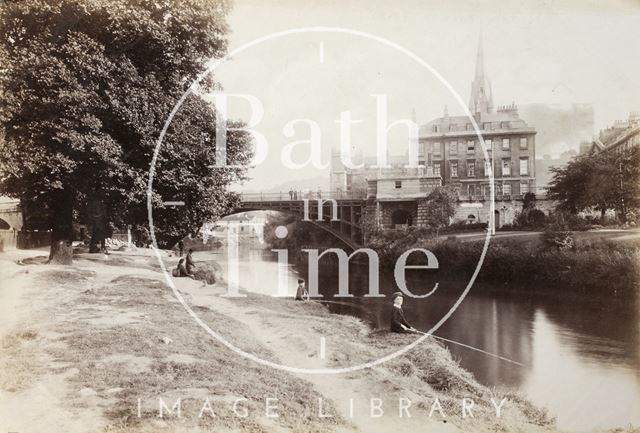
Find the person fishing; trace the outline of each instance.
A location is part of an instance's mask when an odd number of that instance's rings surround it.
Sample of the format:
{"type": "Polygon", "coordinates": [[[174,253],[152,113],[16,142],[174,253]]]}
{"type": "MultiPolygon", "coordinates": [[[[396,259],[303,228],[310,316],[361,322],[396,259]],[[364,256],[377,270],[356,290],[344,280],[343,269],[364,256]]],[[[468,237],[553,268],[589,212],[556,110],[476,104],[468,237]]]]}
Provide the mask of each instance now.
{"type": "Polygon", "coordinates": [[[404,315],[402,308],[404,297],[401,292],[397,292],[393,294],[393,302],[391,324],[390,328],[391,332],[402,333],[415,333],[419,332],[407,321],[404,315]]]}
{"type": "Polygon", "coordinates": [[[300,278],[298,280],[298,284],[296,292],[295,300],[298,301],[308,301],[309,299],[309,294],[305,286],[305,280],[300,278]]]}

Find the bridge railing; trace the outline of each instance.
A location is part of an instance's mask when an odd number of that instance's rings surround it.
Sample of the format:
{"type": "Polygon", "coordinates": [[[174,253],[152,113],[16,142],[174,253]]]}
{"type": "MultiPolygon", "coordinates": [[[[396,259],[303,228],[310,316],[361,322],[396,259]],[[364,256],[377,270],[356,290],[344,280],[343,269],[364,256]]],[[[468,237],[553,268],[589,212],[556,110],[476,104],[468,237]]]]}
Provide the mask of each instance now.
{"type": "Polygon", "coordinates": [[[270,192],[266,193],[259,192],[253,193],[252,192],[246,193],[244,192],[239,194],[241,201],[245,202],[250,201],[290,201],[308,199],[312,200],[321,199],[333,199],[337,200],[342,199],[351,199],[358,200],[366,198],[366,191],[346,191],[338,190],[336,191],[301,191],[279,192],[274,193],[270,192]]]}

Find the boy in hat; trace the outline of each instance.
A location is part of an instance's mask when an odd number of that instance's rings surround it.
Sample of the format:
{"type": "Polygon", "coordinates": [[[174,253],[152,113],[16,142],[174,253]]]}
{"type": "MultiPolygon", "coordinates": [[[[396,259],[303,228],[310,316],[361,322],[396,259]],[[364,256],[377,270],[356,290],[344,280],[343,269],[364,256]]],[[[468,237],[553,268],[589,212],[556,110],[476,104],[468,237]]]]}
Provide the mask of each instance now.
{"type": "Polygon", "coordinates": [[[305,280],[300,278],[298,280],[298,284],[296,292],[295,300],[298,301],[308,301],[309,299],[309,295],[307,290],[306,289],[305,284],[305,280]]]}
{"type": "Polygon", "coordinates": [[[408,333],[417,332],[407,321],[404,316],[404,313],[402,309],[403,300],[404,298],[402,292],[397,292],[393,294],[393,304],[391,324],[390,329],[392,332],[403,333],[408,333]]]}

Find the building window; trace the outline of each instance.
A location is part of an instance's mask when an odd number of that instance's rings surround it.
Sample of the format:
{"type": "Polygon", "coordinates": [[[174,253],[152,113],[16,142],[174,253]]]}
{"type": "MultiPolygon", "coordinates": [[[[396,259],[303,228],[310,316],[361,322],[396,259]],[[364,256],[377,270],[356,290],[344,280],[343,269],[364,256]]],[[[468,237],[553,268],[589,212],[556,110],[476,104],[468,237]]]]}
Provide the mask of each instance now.
{"type": "Polygon", "coordinates": [[[458,153],[458,146],[457,141],[451,141],[449,144],[449,153],[452,155],[454,155],[458,153]]]}
{"type": "Polygon", "coordinates": [[[503,159],[502,162],[502,176],[510,176],[511,174],[511,160],[509,159],[503,159]]]}
{"type": "Polygon", "coordinates": [[[475,144],[474,140],[468,140],[467,143],[467,153],[474,153],[475,151],[475,144]]]}
{"type": "Polygon", "coordinates": [[[469,161],[467,161],[467,177],[471,177],[469,178],[475,177],[475,161],[471,160],[469,161]]]}
{"type": "Polygon", "coordinates": [[[466,130],[468,131],[472,131],[473,129],[473,125],[471,123],[467,123],[466,126],[466,130]]]}
{"type": "Polygon", "coordinates": [[[509,128],[509,122],[501,122],[500,125],[500,127],[504,129],[509,128]]]}
{"type": "Polygon", "coordinates": [[[400,181],[395,181],[395,187],[396,189],[400,189],[402,186],[402,182],[400,181]]]}
{"type": "Polygon", "coordinates": [[[528,142],[526,137],[522,138],[520,138],[520,149],[524,149],[523,150],[528,148],[528,142]]]}
{"type": "Polygon", "coordinates": [[[450,126],[449,124],[449,131],[456,131],[456,126],[455,124],[451,124],[450,126]]]}
{"type": "Polygon", "coordinates": [[[458,161],[451,161],[450,163],[450,167],[451,177],[458,177],[458,161]]]}
{"type": "Polygon", "coordinates": [[[486,122],[484,123],[483,124],[483,130],[490,130],[491,128],[491,124],[490,122],[486,122]]]}
{"type": "Polygon", "coordinates": [[[490,139],[485,139],[484,141],[487,152],[491,152],[492,148],[492,140],[490,139]]]}
{"type": "Polygon", "coordinates": [[[441,176],[441,168],[440,163],[435,163],[433,168],[434,170],[434,176],[441,176]]]}
{"type": "Polygon", "coordinates": [[[511,194],[511,184],[507,183],[505,183],[502,189],[503,195],[508,196],[512,195],[511,194]]]}
{"type": "Polygon", "coordinates": [[[510,139],[508,138],[503,138],[502,141],[502,150],[510,150],[510,139]]]}
{"type": "Polygon", "coordinates": [[[490,170],[493,166],[493,162],[492,159],[485,159],[484,162],[484,172],[485,176],[489,176],[490,170]]]}
{"type": "Polygon", "coordinates": [[[440,130],[439,125],[434,125],[433,130],[433,132],[440,132],[440,130]]]}
{"type": "Polygon", "coordinates": [[[439,142],[435,142],[433,145],[433,151],[435,155],[440,155],[441,153],[441,143],[439,142]]]}
{"type": "Polygon", "coordinates": [[[528,165],[528,158],[526,157],[522,157],[524,158],[520,158],[519,163],[519,167],[520,175],[527,175],[529,174],[528,165]]]}
{"type": "Polygon", "coordinates": [[[529,183],[521,183],[520,186],[520,193],[523,195],[528,193],[529,191],[529,183]]]}

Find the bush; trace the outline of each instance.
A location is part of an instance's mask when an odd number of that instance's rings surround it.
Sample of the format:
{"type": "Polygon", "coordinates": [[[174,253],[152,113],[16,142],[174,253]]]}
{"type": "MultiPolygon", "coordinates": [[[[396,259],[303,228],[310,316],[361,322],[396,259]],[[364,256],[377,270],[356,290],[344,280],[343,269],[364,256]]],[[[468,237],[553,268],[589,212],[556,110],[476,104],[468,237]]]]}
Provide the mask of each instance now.
{"type": "Polygon", "coordinates": [[[538,229],[544,225],[546,221],[546,216],[542,210],[535,208],[525,208],[521,213],[517,213],[514,221],[514,225],[519,229],[538,229]]]}
{"type": "Polygon", "coordinates": [[[559,250],[573,249],[575,245],[575,240],[571,231],[567,230],[562,226],[550,226],[545,229],[542,235],[542,244],[545,248],[552,249],[561,249],[559,250]]]}
{"type": "Polygon", "coordinates": [[[529,225],[530,225],[534,227],[540,227],[544,225],[546,218],[546,216],[543,211],[540,210],[536,208],[532,209],[528,212],[528,214],[527,218],[529,225]]]}
{"type": "Polygon", "coordinates": [[[450,233],[464,231],[484,231],[487,227],[487,223],[469,223],[465,221],[460,221],[454,223],[450,225],[444,230],[446,233],[450,233]]]}

